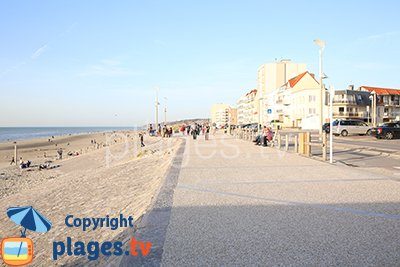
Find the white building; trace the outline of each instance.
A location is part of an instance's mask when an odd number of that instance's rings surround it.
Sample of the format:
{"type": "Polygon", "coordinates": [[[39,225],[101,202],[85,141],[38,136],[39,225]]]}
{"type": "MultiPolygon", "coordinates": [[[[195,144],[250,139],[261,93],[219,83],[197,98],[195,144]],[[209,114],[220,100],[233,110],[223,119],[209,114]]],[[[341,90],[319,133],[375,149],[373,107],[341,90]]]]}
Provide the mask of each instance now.
{"type": "Polygon", "coordinates": [[[272,112],[266,116],[268,122],[279,120],[283,127],[298,127],[304,129],[319,129],[320,125],[319,114],[320,92],[320,86],[314,75],[306,71],[292,78],[281,87],[269,93],[267,97],[268,101],[268,108],[272,112]]]}
{"type": "Polygon", "coordinates": [[[272,101],[268,99],[272,92],[275,91],[284,85],[292,78],[298,75],[307,71],[307,67],[306,64],[293,63],[290,59],[285,59],[278,62],[263,64],[258,68],[257,75],[257,100],[261,102],[261,107],[259,116],[260,116],[262,124],[265,125],[272,119],[267,119],[268,115],[272,115],[272,113],[268,114],[268,110],[271,112],[275,111],[271,109],[268,104],[272,101]]]}

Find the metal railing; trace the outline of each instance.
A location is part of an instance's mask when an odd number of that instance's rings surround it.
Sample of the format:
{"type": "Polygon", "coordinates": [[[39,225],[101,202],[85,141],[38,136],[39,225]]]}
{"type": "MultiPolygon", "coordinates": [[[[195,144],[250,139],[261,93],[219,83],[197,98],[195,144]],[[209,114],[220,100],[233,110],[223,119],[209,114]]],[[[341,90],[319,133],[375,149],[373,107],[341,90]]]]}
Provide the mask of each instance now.
{"type": "MultiPolygon", "coordinates": [[[[273,139],[269,142],[269,146],[273,148],[282,149],[288,152],[292,152],[309,157],[313,156],[312,151],[313,147],[322,148],[322,160],[325,161],[327,160],[327,135],[324,131],[322,135],[309,132],[291,133],[281,133],[280,131],[276,130],[273,136],[273,139]]],[[[234,135],[236,138],[248,141],[254,141],[258,133],[257,129],[237,129],[234,131],[234,135]]]]}

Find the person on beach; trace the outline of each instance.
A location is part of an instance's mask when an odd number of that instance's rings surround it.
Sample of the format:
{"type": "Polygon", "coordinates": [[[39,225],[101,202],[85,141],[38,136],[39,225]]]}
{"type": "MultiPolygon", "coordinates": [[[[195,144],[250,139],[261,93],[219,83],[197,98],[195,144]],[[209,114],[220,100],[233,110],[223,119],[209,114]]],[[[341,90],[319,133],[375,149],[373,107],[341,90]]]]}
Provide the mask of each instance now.
{"type": "Polygon", "coordinates": [[[61,148],[57,150],[57,152],[59,156],[59,160],[62,160],[62,156],[63,152],[62,148],[61,148]]]}
{"type": "Polygon", "coordinates": [[[14,156],[13,156],[11,160],[10,165],[16,164],[16,162],[14,156]]]}
{"type": "Polygon", "coordinates": [[[209,140],[209,136],[210,128],[208,125],[205,127],[205,140],[209,140]]]}
{"type": "Polygon", "coordinates": [[[144,141],[144,133],[141,133],[139,134],[141,143],[141,147],[144,147],[145,146],[144,141]]]}

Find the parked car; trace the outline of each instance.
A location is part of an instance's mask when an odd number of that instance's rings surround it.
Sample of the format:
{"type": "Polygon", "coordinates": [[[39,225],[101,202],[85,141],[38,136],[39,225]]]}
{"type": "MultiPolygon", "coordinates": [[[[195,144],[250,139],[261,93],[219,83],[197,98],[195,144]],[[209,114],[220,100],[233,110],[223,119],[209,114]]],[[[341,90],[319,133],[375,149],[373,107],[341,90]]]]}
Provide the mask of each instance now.
{"type": "Polygon", "coordinates": [[[377,137],[375,138],[380,139],[384,138],[387,139],[400,138],[400,121],[399,123],[395,122],[396,123],[385,123],[375,128],[371,129],[371,135],[377,137]]]}
{"type": "Polygon", "coordinates": [[[330,123],[324,123],[322,127],[322,130],[326,132],[326,133],[330,133],[330,123]]]}
{"type": "Polygon", "coordinates": [[[333,122],[333,134],[338,135],[344,136],[351,135],[369,135],[371,132],[371,127],[366,123],[362,121],[356,120],[338,120],[333,122]]]}

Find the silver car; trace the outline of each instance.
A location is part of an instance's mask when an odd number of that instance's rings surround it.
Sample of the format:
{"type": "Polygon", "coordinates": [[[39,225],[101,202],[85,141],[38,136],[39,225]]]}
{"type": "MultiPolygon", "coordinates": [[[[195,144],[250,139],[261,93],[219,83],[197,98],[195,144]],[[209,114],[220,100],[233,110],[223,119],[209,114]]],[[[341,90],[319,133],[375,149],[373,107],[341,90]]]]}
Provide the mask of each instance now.
{"type": "Polygon", "coordinates": [[[346,136],[351,135],[369,135],[371,127],[366,123],[362,121],[354,120],[339,120],[333,122],[333,133],[336,135],[346,136]]]}

